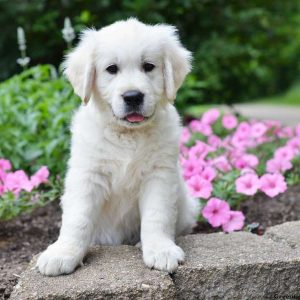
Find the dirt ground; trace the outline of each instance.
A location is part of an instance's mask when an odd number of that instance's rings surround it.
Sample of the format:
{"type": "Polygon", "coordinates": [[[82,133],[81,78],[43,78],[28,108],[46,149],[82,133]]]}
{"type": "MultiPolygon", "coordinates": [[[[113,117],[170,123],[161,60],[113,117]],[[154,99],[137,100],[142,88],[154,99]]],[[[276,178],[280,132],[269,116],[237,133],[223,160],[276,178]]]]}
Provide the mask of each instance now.
{"type": "MultiPolygon", "coordinates": [[[[46,207],[38,209],[31,214],[27,214],[8,222],[0,223],[0,299],[8,299],[14,286],[17,282],[19,276],[33,256],[44,249],[57,238],[61,221],[61,211],[58,202],[54,202],[46,207]]],[[[284,194],[273,199],[269,199],[262,195],[259,195],[243,203],[241,207],[246,216],[246,224],[259,223],[259,234],[263,233],[266,227],[282,223],[287,221],[300,220],[300,184],[291,188],[284,194]]],[[[210,229],[208,225],[201,224],[196,229],[197,233],[205,233],[214,232],[215,230],[210,229]]]]}

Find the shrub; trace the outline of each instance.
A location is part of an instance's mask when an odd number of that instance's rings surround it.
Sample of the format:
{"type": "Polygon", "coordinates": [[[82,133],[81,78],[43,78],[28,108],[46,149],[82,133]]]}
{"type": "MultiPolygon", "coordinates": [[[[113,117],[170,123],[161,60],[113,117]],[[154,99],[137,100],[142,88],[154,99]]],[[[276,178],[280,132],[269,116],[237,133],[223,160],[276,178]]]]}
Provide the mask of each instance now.
{"type": "Polygon", "coordinates": [[[221,117],[219,110],[213,109],[205,112],[201,119],[191,121],[187,127],[183,129],[181,140],[181,163],[185,180],[192,196],[198,198],[203,208],[200,220],[206,220],[214,227],[222,227],[224,231],[240,230],[243,226],[244,218],[242,212],[229,210],[239,208],[239,203],[260,192],[272,198],[286,191],[288,185],[300,184],[300,124],[295,128],[284,126],[276,121],[239,120],[233,115],[225,115],[221,117]]]}
{"type": "Polygon", "coordinates": [[[66,16],[70,17],[78,33],[84,26],[93,26],[99,28],[117,20],[135,16],[141,20],[149,23],[166,22],[176,25],[179,29],[183,42],[194,54],[193,71],[191,78],[187,80],[186,87],[180,91],[180,109],[184,109],[185,105],[207,102],[237,102],[276,93],[282,91],[290,85],[299,74],[300,36],[300,2],[293,0],[278,0],[268,1],[258,0],[246,1],[224,0],[206,1],[192,0],[165,0],[159,1],[147,0],[99,1],[89,0],[67,1],[44,1],[32,0],[16,4],[15,1],[0,1],[0,22],[1,30],[0,41],[1,47],[0,78],[6,78],[11,74],[17,71],[16,59],[19,55],[16,43],[16,28],[20,26],[24,27],[28,41],[28,54],[32,60],[32,64],[41,63],[50,63],[58,66],[62,59],[63,51],[66,47],[65,42],[62,38],[61,31],[66,16]]]}
{"type": "Polygon", "coordinates": [[[69,124],[71,115],[73,110],[81,101],[74,95],[73,90],[64,78],[57,77],[55,68],[49,65],[44,65],[32,68],[0,84],[0,130],[1,134],[0,157],[7,157],[12,161],[15,168],[21,168],[31,173],[35,172],[37,167],[43,165],[47,165],[51,173],[63,173],[66,167],[66,162],[68,157],[69,141],[69,124]]]}

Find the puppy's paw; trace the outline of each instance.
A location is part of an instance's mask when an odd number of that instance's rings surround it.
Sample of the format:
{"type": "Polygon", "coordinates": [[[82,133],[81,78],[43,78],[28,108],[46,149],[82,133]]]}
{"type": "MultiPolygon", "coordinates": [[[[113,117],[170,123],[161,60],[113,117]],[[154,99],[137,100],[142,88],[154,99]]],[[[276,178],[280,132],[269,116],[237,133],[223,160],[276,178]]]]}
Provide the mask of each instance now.
{"type": "Polygon", "coordinates": [[[39,257],[36,264],[41,274],[49,276],[57,276],[63,274],[68,274],[73,272],[77,266],[81,263],[83,257],[82,252],[67,245],[61,244],[57,242],[48,247],[39,257]]]}
{"type": "Polygon", "coordinates": [[[171,273],[175,271],[180,263],[184,262],[184,253],[182,249],[176,245],[173,241],[169,240],[162,240],[164,241],[150,243],[143,247],[143,258],[145,263],[148,267],[153,268],[171,273]]]}

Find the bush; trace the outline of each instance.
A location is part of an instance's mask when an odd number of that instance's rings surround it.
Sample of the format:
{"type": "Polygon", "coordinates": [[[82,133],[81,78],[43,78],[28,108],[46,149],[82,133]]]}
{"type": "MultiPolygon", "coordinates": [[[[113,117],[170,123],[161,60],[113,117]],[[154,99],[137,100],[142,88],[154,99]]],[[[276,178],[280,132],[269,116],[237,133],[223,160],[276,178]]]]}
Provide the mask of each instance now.
{"type": "Polygon", "coordinates": [[[66,47],[65,43],[61,36],[61,30],[64,18],[69,15],[78,33],[84,26],[93,26],[99,28],[117,20],[135,16],[141,20],[149,23],[166,22],[176,25],[179,29],[183,42],[194,54],[194,64],[193,74],[188,78],[186,87],[179,94],[180,108],[184,108],[188,104],[207,102],[228,102],[246,100],[279,92],[287,88],[299,74],[300,36],[300,2],[293,0],[276,0],[270,1],[258,0],[246,1],[224,0],[206,1],[190,0],[164,0],[160,1],[146,0],[130,0],[116,1],[112,0],[42,1],[37,0],[20,2],[14,0],[0,2],[1,49],[0,78],[5,78],[17,71],[16,59],[18,55],[15,34],[17,26],[23,26],[27,34],[28,42],[28,53],[32,60],[32,64],[41,63],[50,63],[58,66],[62,59],[63,51],[66,47]]]}
{"type": "Polygon", "coordinates": [[[0,130],[1,134],[0,157],[7,157],[12,161],[13,167],[17,169],[21,168],[32,173],[36,171],[37,167],[44,165],[48,166],[50,172],[55,174],[64,172],[66,167],[66,162],[68,157],[69,141],[69,124],[72,112],[75,107],[80,104],[80,100],[74,94],[72,88],[64,78],[57,77],[55,69],[49,65],[44,65],[32,68],[0,84],[0,130]]]}

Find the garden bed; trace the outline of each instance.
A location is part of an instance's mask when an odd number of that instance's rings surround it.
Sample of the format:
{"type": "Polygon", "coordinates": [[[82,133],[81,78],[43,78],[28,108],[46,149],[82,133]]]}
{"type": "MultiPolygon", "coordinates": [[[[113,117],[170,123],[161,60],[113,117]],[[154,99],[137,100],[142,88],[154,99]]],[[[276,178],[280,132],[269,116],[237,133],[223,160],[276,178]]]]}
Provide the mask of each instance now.
{"type": "MultiPolygon", "coordinates": [[[[5,299],[9,297],[12,291],[13,286],[17,283],[18,277],[25,268],[34,255],[41,251],[57,238],[61,220],[61,212],[57,201],[50,204],[46,207],[40,208],[30,214],[24,215],[11,221],[0,223],[0,295],[3,295],[5,299]]],[[[287,192],[272,199],[260,194],[242,203],[241,210],[246,214],[246,224],[250,224],[256,222],[262,225],[258,233],[262,233],[267,227],[283,223],[287,221],[300,220],[300,184],[289,188],[287,192]]],[[[196,229],[196,233],[208,233],[218,231],[208,226],[201,224],[196,229]]]]}

